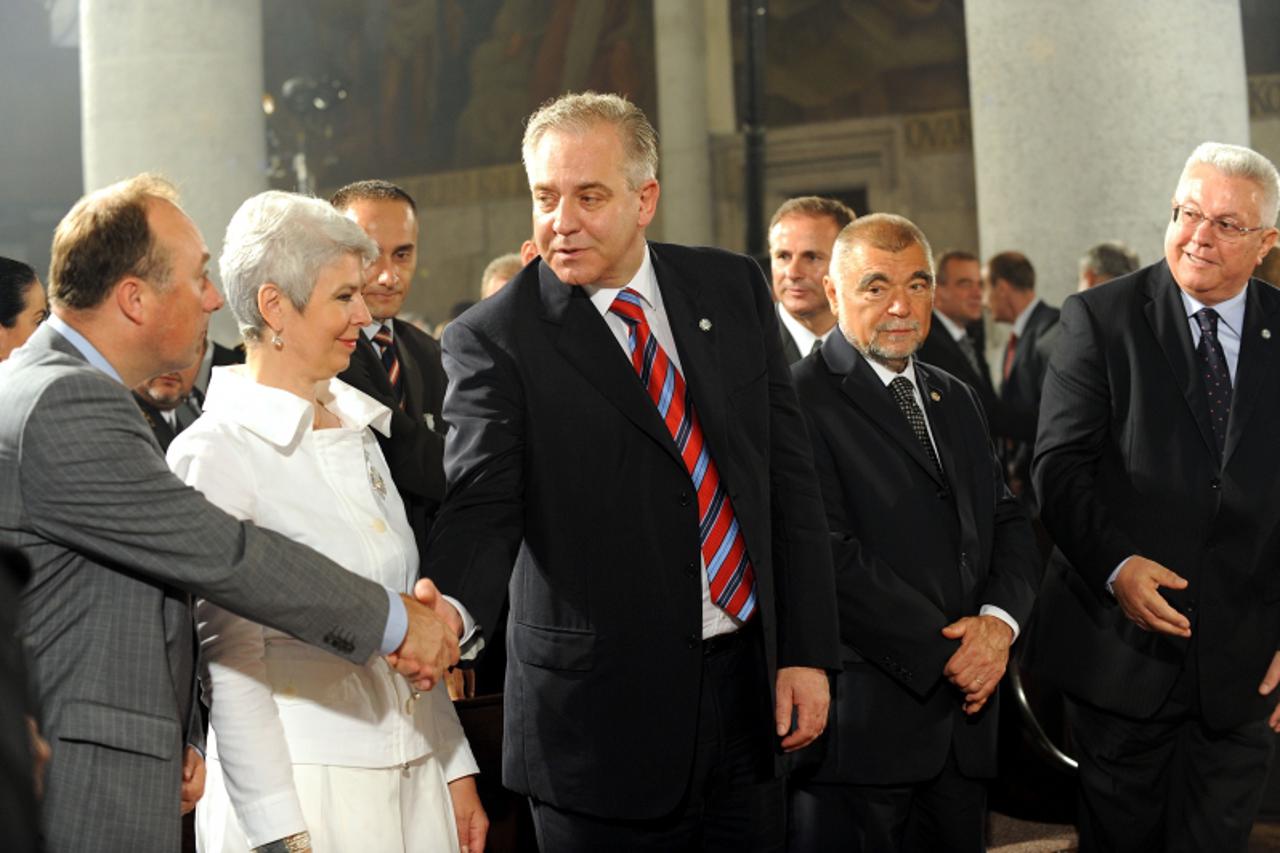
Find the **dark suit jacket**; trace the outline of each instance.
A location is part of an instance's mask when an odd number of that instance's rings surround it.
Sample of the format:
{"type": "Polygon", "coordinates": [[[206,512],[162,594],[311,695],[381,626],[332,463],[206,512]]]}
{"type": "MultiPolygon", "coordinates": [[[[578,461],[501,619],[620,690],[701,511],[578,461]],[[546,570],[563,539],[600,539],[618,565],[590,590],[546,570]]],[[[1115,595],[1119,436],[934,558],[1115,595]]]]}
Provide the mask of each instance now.
{"type": "MultiPolygon", "coordinates": [[[[1002,429],[996,434],[1012,440],[1012,445],[1004,448],[1006,475],[1021,482],[1026,490],[1031,490],[1030,469],[1041,397],[1041,390],[1047,370],[1051,346],[1057,336],[1045,337],[1059,319],[1061,310],[1040,302],[1033,310],[1016,345],[1014,357],[1009,375],[1002,383],[999,396],[1002,406],[1001,420],[1002,429]]],[[[1034,498],[1027,502],[1034,507],[1034,498]]],[[[1024,497],[1030,498],[1029,491],[1024,493],[1024,497]]]]}
{"type": "Polygon", "coordinates": [[[401,411],[394,396],[388,375],[375,346],[361,333],[349,366],[339,378],[389,407],[393,413],[390,437],[376,434],[421,549],[425,546],[427,534],[444,494],[443,452],[444,448],[442,409],[447,380],[441,365],[441,350],[438,342],[411,324],[393,319],[395,343],[405,392],[405,410],[401,411]]]}
{"type": "Polygon", "coordinates": [[[781,313],[785,310],[780,304],[775,303],[776,310],[779,315],[778,330],[781,343],[783,356],[787,364],[794,364],[808,353],[801,353],[794,338],[780,320],[781,313]]]}
{"type": "Polygon", "coordinates": [[[29,564],[17,549],[0,546],[0,836],[4,841],[4,849],[13,853],[32,853],[42,848],[39,839],[39,812],[34,790],[33,761],[26,719],[28,715],[38,718],[38,712],[32,705],[24,652],[17,634],[19,596],[30,575],[29,564]]]}
{"type": "Polygon", "coordinates": [[[997,696],[974,718],[963,714],[961,696],[942,675],[943,667],[960,644],[942,637],[941,628],[961,617],[976,615],[984,603],[999,606],[1025,626],[1039,579],[1039,562],[1029,521],[1004,483],[976,393],[951,374],[917,361],[916,374],[945,476],[944,484],[893,398],[867,362],[837,330],[818,353],[793,367],[797,394],[809,428],[831,536],[845,664],[837,684],[826,759],[815,780],[853,784],[905,784],[935,777],[953,750],[961,773],[974,778],[996,773],[997,696]]]}
{"type": "MultiPolygon", "coordinates": [[[[687,787],[693,759],[702,671],[700,565],[697,502],[675,444],[624,353],[582,288],[563,285],[547,266],[538,262],[447,327],[445,337],[448,496],[433,528],[426,573],[467,606],[481,625],[491,625],[510,589],[503,784],[558,807],[611,818],[651,818],[672,812],[687,787]]],[[[759,683],[760,703],[770,702],[777,666],[837,667],[839,659],[830,556],[809,446],[779,344],[776,316],[761,271],[749,258],[712,250],[650,243],[654,267],[692,399],[742,530],[756,572],[759,622],[768,666],[759,683]]]]}
{"type": "Polygon", "coordinates": [[[1160,562],[1189,581],[1187,590],[1165,594],[1193,623],[1204,721],[1219,729],[1262,717],[1277,700],[1257,695],[1257,687],[1280,642],[1280,446],[1280,293],[1256,280],[1250,282],[1224,460],[1219,462],[1186,316],[1176,283],[1164,261],[1068,299],[1063,308],[1061,341],[1050,364],[1042,406],[1034,478],[1041,497],[1043,521],[1070,564],[1058,557],[1050,568],[1042,594],[1036,645],[1042,673],[1072,694],[1098,706],[1133,717],[1148,717],[1164,702],[1182,666],[1189,642],[1142,630],[1126,619],[1104,583],[1120,561],[1135,553],[1160,562]]]}

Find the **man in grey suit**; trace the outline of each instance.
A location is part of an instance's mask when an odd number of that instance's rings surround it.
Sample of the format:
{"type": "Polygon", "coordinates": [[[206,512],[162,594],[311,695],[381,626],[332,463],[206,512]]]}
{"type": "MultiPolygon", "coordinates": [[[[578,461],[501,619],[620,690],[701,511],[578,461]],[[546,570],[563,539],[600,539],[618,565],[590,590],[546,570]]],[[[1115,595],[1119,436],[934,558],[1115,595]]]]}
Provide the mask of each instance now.
{"type": "MultiPolygon", "coordinates": [[[[44,733],[52,745],[42,825],[50,850],[141,851],[178,850],[183,758],[192,717],[191,595],[198,595],[358,663],[380,652],[420,689],[428,689],[457,658],[456,629],[419,602],[358,577],[299,544],[229,517],[171,474],[128,389],[150,377],[194,362],[212,311],[222,303],[207,274],[208,252],[194,223],[181,211],[171,185],[153,176],[140,176],[84,197],[59,224],[54,239],[49,283],[53,315],[25,346],[0,365],[0,540],[23,550],[34,570],[21,601],[20,632],[29,651],[44,733]]],[[[425,582],[419,597],[443,607],[425,582]]]]}

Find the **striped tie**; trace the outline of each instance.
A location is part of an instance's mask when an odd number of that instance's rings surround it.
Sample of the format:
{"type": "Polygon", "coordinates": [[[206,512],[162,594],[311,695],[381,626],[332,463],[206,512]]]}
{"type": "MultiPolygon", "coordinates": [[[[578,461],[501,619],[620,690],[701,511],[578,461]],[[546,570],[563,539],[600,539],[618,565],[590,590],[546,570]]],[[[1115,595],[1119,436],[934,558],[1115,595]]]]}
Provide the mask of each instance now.
{"type": "Polygon", "coordinates": [[[373,336],[373,340],[381,349],[381,357],[383,365],[387,371],[390,383],[399,408],[403,411],[405,407],[405,400],[401,372],[401,368],[390,331],[384,323],[373,336]]]}
{"type": "Polygon", "coordinates": [[[719,607],[740,621],[748,620],[756,608],[754,572],[746,550],[745,541],[734,514],[729,496],[720,480],[716,466],[706,445],[682,376],[653,335],[642,309],[641,296],[627,287],[615,298],[610,310],[625,321],[630,328],[628,344],[634,368],[673,438],[696,490],[699,510],[701,552],[707,573],[711,599],[719,607]]]}

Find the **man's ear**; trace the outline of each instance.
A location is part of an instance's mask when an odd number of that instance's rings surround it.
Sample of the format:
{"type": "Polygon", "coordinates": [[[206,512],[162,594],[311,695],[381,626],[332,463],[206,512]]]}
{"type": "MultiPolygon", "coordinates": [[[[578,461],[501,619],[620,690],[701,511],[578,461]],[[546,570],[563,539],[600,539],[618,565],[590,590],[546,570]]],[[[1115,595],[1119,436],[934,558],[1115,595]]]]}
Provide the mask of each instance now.
{"type": "Polygon", "coordinates": [[[641,228],[647,227],[654,217],[660,193],[659,182],[655,179],[648,179],[641,187],[638,194],[640,207],[638,223],[641,228]]]}
{"type": "Polygon", "coordinates": [[[114,286],[112,296],[121,313],[136,325],[142,325],[148,313],[148,309],[154,298],[154,294],[148,284],[136,276],[127,275],[114,286]]]}

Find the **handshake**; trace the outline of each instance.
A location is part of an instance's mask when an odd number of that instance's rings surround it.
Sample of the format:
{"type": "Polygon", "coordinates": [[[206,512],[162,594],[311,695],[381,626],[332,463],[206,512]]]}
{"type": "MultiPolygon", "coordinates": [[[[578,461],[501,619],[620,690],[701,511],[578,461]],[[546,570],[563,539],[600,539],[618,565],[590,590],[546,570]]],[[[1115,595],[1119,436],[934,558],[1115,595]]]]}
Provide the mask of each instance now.
{"type": "Polygon", "coordinates": [[[427,691],[444,678],[449,669],[459,661],[459,641],[462,631],[462,620],[460,614],[439,592],[432,581],[424,578],[415,584],[413,597],[401,594],[406,610],[408,625],[404,639],[397,651],[386,656],[388,663],[411,683],[415,690],[427,691]]]}

